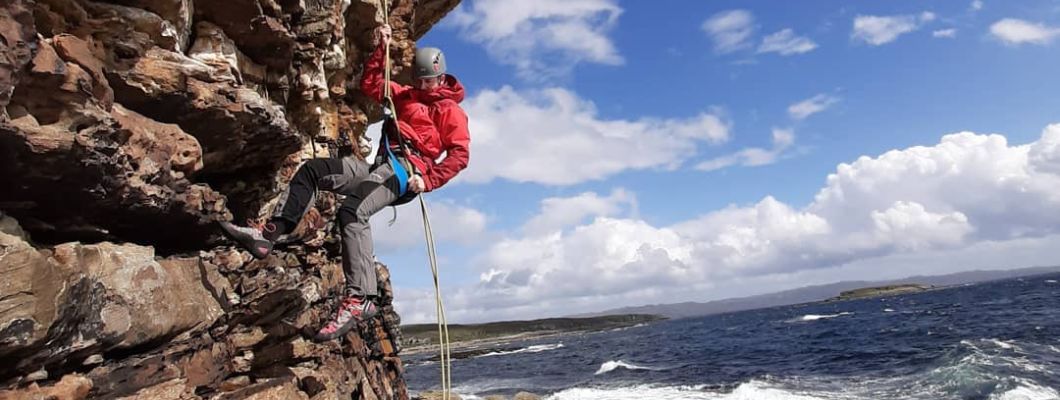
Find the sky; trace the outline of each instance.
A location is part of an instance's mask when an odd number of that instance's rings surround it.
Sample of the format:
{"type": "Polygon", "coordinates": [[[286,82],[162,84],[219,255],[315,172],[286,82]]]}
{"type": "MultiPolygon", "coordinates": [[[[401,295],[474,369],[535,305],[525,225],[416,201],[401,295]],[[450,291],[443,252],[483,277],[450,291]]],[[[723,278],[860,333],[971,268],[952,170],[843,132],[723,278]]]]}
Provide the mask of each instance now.
{"type": "MultiPolygon", "coordinates": [[[[465,0],[417,43],[444,49],[449,69],[468,90],[464,103],[472,136],[470,166],[449,184],[425,196],[438,249],[440,277],[447,319],[453,324],[554,317],[636,305],[718,300],[845,280],[899,278],[914,275],[1060,264],[1060,108],[1060,0],[986,0],[850,2],[816,0],[774,1],[465,0]]],[[[397,309],[406,324],[435,321],[434,294],[418,202],[397,208],[398,220],[390,226],[390,209],[373,218],[377,257],[391,268],[397,309]]]]}

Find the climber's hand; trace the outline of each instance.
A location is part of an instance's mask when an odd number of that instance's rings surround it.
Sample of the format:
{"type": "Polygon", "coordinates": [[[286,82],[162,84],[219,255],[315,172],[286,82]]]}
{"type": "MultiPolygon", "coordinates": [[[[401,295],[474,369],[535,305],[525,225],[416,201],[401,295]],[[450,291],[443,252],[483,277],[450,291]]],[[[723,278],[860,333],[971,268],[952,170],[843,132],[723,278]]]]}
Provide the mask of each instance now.
{"type": "Polygon", "coordinates": [[[408,182],[409,186],[409,190],[410,190],[416,193],[422,193],[425,189],[425,183],[420,175],[414,175],[410,177],[408,182]]]}
{"type": "Polygon", "coordinates": [[[389,45],[392,35],[392,29],[389,24],[385,24],[377,27],[375,34],[379,45],[389,45]]]}

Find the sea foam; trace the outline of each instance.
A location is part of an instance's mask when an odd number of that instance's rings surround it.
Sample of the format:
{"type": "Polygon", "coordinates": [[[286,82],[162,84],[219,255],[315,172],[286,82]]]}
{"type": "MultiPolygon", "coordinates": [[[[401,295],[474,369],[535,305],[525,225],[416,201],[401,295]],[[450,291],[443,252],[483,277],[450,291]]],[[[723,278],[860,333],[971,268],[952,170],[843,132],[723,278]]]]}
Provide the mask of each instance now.
{"type": "Polygon", "coordinates": [[[733,391],[727,393],[710,390],[706,390],[701,386],[665,386],[643,385],[607,388],[574,388],[560,391],[544,399],[549,400],[594,400],[598,399],[619,400],[642,400],[646,399],[661,400],[814,400],[823,399],[827,397],[815,397],[811,395],[797,394],[782,389],[769,387],[765,384],[756,381],[752,381],[740,385],[733,391]]]}
{"type": "Polygon", "coordinates": [[[625,362],[621,360],[613,361],[608,361],[602,364],[599,369],[595,373],[595,375],[598,375],[610,372],[619,368],[622,368],[630,370],[662,370],[662,368],[643,366],[625,362]]]}
{"type": "Polygon", "coordinates": [[[841,316],[852,315],[852,312],[842,312],[835,314],[826,314],[822,315],[814,314],[807,314],[797,318],[787,321],[790,322],[802,322],[815,321],[823,319],[827,319],[836,318],[841,316]]]}
{"type": "Polygon", "coordinates": [[[1022,383],[1021,385],[1011,390],[998,394],[994,394],[990,396],[989,400],[1051,400],[1060,399],[1060,394],[1057,390],[1041,386],[1031,383],[1022,383]]]}

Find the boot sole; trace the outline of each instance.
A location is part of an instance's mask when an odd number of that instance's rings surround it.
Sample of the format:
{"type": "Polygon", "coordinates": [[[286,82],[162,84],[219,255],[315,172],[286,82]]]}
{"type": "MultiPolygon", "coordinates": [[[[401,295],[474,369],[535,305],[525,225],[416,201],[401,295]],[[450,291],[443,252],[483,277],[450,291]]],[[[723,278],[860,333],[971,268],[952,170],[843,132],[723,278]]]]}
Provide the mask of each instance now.
{"type": "Polygon", "coordinates": [[[345,335],[362,321],[368,320],[373,318],[378,314],[377,310],[373,306],[373,311],[365,316],[351,318],[347,323],[342,326],[332,334],[319,334],[314,335],[313,340],[317,342],[323,342],[337,339],[345,335]]]}
{"type": "Polygon", "coordinates": [[[265,259],[271,251],[271,247],[267,252],[261,253],[257,247],[257,243],[260,241],[256,241],[249,246],[241,241],[240,238],[241,233],[230,228],[229,224],[222,222],[218,222],[225,236],[237,244],[257,259],[265,259]]]}

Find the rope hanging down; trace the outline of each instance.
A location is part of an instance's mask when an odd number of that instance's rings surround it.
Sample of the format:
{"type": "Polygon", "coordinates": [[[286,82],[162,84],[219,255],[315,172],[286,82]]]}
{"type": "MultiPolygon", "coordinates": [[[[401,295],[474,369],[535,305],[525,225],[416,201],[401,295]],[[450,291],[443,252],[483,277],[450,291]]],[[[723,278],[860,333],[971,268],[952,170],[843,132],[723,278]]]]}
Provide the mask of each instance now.
{"type": "MultiPolygon", "coordinates": [[[[438,324],[442,394],[442,400],[450,400],[452,387],[451,380],[451,358],[449,333],[444,310],[444,306],[440,289],[436,252],[431,225],[429,220],[428,211],[423,195],[419,195],[419,199],[421,207],[427,251],[435,290],[436,309],[438,324]]],[[[391,97],[391,66],[389,40],[387,41],[384,53],[384,105],[389,111],[393,118],[397,118],[396,108],[391,97]]],[[[382,4],[384,23],[389,24],[388,1],[384,0],[382,4]]],[[[404,152],[406,158],[411,154],[406,147],[404,152]]],[[[399,145],[404,147],[405,143],[399,139],[399,145]]],[[[389,152],[389,143],[386,143],[387,148],[389,152]]]]}

